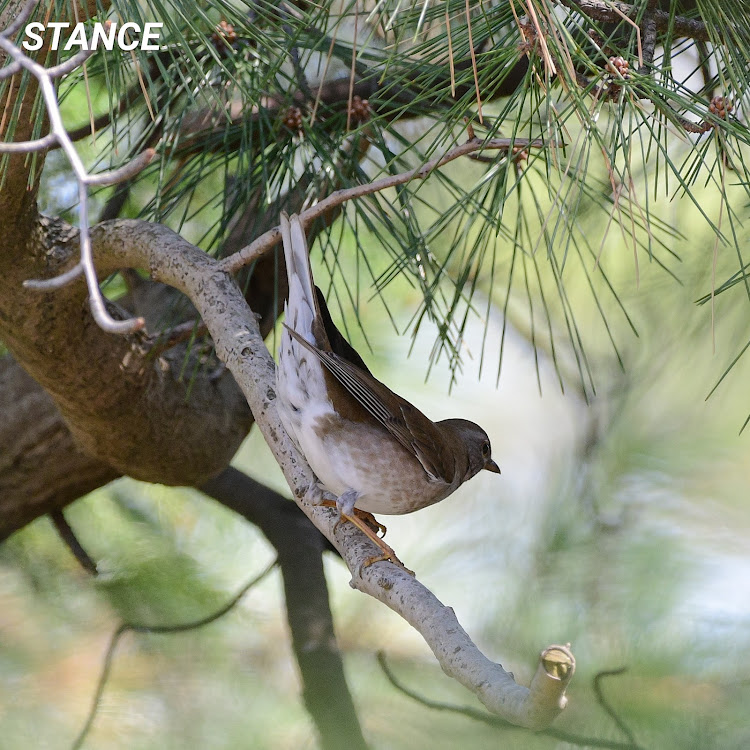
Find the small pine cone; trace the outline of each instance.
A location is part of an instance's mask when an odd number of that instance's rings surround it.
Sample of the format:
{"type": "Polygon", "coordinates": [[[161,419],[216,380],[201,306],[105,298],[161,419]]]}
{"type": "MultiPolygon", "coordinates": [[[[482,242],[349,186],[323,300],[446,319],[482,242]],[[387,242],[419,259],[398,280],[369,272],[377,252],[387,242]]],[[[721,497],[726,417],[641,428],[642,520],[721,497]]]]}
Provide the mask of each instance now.
{"type": "Polygon", "coordinates": [[[356,95],[352,98],[349,110],[349,115],[353,123],[363,123],[370,120],[372,113],[368,99],[362,99],[360,96],[356,95]]]}
{"type": "Polygon", "coordinates": [[[519,26],[519,30],[521,34],[521,41],[518,46],[519,54],[526,54],[531,53],[537,40],[537,32],[535,27],[530,23],[522,21],[519,26]]]}
{"type": "Polygon", "coordinates": [[[709,105],[709,111],[713,114],[722,119],[726,119],[727,115],[733,110],[733,103],[722,96],[715,96],[711,101],[709,105]]]}
{"type": "Polygon", "coordinates": [[[289,130],[295,133],[299,133],[302,131],[303,121],[302,110],[296,106],[290,106],[284,115],[282,121],[283,125],[289,130]]]}
{"type": "Polygon", "coordinates": [[[230,48],[234,46],[237,41],[238,37],[234,27],[225,20],[221,20],[211,37],[211,40],[215,47],[220,53],[224,53],[228,52],[230,48]]]}
{"type": "Polygon", "coordinates": [[[621,56],[613,56],[608,59],[607,70],[611,73],[622,78],[627,81],[630,77],[629,63],[621,56]]]}
{"type": "Polygon", "coordinates": [[[529,155],[528,147],[513,147],[512,152],[512,160],[520,165],[528,161],[529,155]]]}

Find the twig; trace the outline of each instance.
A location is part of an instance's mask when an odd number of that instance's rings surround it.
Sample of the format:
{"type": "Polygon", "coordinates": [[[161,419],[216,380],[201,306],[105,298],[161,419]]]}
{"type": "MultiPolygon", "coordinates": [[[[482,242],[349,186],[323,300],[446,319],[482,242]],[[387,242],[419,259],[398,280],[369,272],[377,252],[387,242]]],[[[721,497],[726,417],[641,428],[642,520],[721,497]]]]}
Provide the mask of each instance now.
{"type": "Polygon", "coordinates": [[[115,320],[109,313],[98,283],[97,273],[93,263],[89,230],[88,203],[88,185],[111,184],[131,176],[144,168],[153,158],[155,151],[151,149],[144,152],[128,164],[114,171],[97,175],[89,175],[74,146],[63,124],[53,80],[71,71],[83,63],[92,54],[93,50],[83,50],[64,63],[47,69],[26,55],[8,38],[20,28],[36,6],[36,0],[29,0],[15,21],[0,36],[0,47],[10,55],[18,66],[27,70],[38,80],[48,114],[51,133],[39,140],[6,144],[0,144],[0,151],[11,152],[28,152],[41,150],[57,142],[65,152],[78,181],[80,262],[77,266],[56,279],[47,281],[29,280],[24,283],[27,288],[46,291],[57,289],[75,279],[82,273],[85,277],[89,294],[89,301],[93,316],[100,327],[110,333],[129,334],[141,329],[145,323],[144,319],[115,320]]]}
{"type": "MultiPolygon", "coordinates": [[[[546,143],[540,139],[508,138],[495,138],[484,141],[478,138],[473,138],[464,143],[454,147],[442,156],[437,157],[414,169],[394,175],[387,176],[375,181],[335,191],[324,199],[299,214],[303,227],[307,228],[316,219],[325,214],[334,207],[350,200],[366,196],[393,187],[405,184],[416,179],[425,179],[436,169],[463,156],[486,150],[508,150],[516,148],[542,148],[546,145],[557,145],[546,143]]],[[[255,261],[281,241],[280,228],[274,227],[257,238],[250,244],[236,253],[220,261],[220,268],[227,273],[235,273],[242,267],[255,261]]]]}
{"type": "MultiPolygon", "coordinates": [[[[563,5],[590,18],[605,22],[616,22],[625,17],[632,19],[638,18],[641,11],[641,6],[613,0],[604,1],[600,0],[554,0],[559,4],[563,5]]],[[[669,30],[677,37],[687,37],[706,42],[711,41],[705,22],[681,16],[672,17],[670,13],[657,9],[652,11],[652,17],[657,31],[661,32],[669,30]]],[[[716,28],[716,33],[720,39],[720,31],[716,28]]]]}
{"type": "MultiPolygon", "coordinates": [[[[85,63],[94,53],[96,49],[83,49],[61,64],[44,69],[48,77],[53,78],[61,77],[71,72],[85,63]]],[[[110,22],[106,21],[104,26],[108,28],[110,22]]]]}
{"type": "Polygon", "coordinates": [[[85,181],[88,185],[101,186],[110,186],[130,179],[135,176],[145,168],[153,159],[156,154],[155,148],[147,148],[128,163],[114,170],[86,176],[85,181]]]}
{"type": "Polygon", "coordinates": [[[14,75],[22,69],[22,66],[17,62],[13,62],[0,70],[0,81],[10,77],[14,75]]]}
{"type": "Polygon", "coordinates": [[[46,149],[59,142],[55,133],[50,133],[42,138],[29,141],[19,142],[0,142],[0,153],[29,153],[46,149]]]}
{"type": "Polygon", "coordinates": [[[606,699],[601,686],[601,681],[606,677],[615,676],[619,676],[627,671],[627,667],[621,667],[616,669],[606,670],[599,672],[593,679],[593,690],[598,702],[603,709],[629,741],[632,747],[639,748],[632,731],[618,715],[606,699]]]}
{"type": "Polygon", "coordinates": [[[185,341],[205,335],[207,331],[205,324],[200,321],[193,320],[189,320],[161,333],[154,339],[153,343],[148,352],[149,356],[153,357],[185,341]]]}
{"type": "Polygon", "coordinates": [[[49,513],[51,519],[60,537],[68,547],[84,570],[94,576],[98,576],[98,569],[96,563],[85,550],[77,538],[72,528],[65,517],[62,509],[56,509],[49,513]]]}
{"type": "MultiPolygon", "coordinates": [[[[380,650],[377,654],[377,660],[387,679],[401,693],[430,709],[458,714],[496,728],[511,731],[523,731],[523,728],[513,724],[495,715],[484,712],[469,706],[460,706],[434,700],[421,695],[407,686],[396,677],[388,663],[384,652],[380,650]]],[[[611,750],[639,750],[635,742],[625,743],[590,737],[552,729],[545,729],[536,733],[575,745],[585,747],[607,748],[611,750]]]]}
{"type": "Polygon", "coordinates": [[[230,611],[242,598],[247,592],[269,574],[278,563],[275,558],[263,571],[246,583],[232,599],[214,613],[194,621],[175,625],[148,625],[123,622],[114,632],[109,643],[100,676],[88,715],[80,732],[71,745],[71,750],[80,750],[94,722],[111,670],[116,648],[123,635],[129,631],[140,633],[155,634],[169,634],[178,633],[200,628],[215,621],[230,611]]]}

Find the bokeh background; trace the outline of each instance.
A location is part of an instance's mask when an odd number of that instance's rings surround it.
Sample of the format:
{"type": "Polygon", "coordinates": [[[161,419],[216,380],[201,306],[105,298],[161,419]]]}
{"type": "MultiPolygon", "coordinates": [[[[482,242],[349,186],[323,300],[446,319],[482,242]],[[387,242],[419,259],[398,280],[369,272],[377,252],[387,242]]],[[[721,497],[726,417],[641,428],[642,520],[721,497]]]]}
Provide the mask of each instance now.
{"type": "MultiPolygon", "coordinates": [[[[734,292],[716,296],[714,309],[695,302],[711,290],[714,250],[718,281],[733,273],[737,255],[720,245],[694,204],[665,199],[648,207],[676,232],[665,242],[677,256],[664,259],[671,275],[641,251],[637,272],[627,235],[610,226],[601,257],[633,328],[611,296],[602,303],[623,363],[619,364],[586,277],[574,264],[564,274],[595,385],[584,395],[575,376],[575,357],[562,346],[557,353],[562,381],[543,345],[536,352],[523,325],[503,326],[503,305],[493,304],[470,318],[462,346],[463,369],[456,375],[444,359],[429,365],[436,332],[426,324],[413,341],[408,327],[422,296],[402,279],[385,289],[389,312],[365,285],[355,314],[341,285],[358,271],[351,234],[345,230],[335,264],[313,251],[316,276],[334,300],[333,312],[378,377],[435,419],[461,415],[484,425],[503,473],[478,477],[441,504],[409,516],[387,519],[388,539],[408,566],[457,616],[482,650],[528,684],[540,650],[551,643],[571,643],[578,663],[566,710],[554,727],[593,738],[627,741],[594,693],[592,680],[603,671],[626,668],[601,682],[608,701],[642,747],[731,750],[750,747],[750,682],[745,661],[750,649],[750,430],[739,432],[750,412],[749,357],[742,357],[709,399],[705,398],[750,337],[750,318],[734,292]]],[[[44,517],[0,545],[0,749],[57,750],[71,746],[89,710],[110,636],[122,620],[173,625],[212,613],[273,559],[273,551],[254,527],[196,491],[149,486],[124,478],[74,504],[67,517],[103,573],[94,580],[80,568],[44,517]]],[[[316,747],[314,729],[300,702],[299,681],[289,642],[280,576],[273,571],[220,620],[200,630],[170,635],[127,634],[120,643],[86,747],[107,750],[227,749],[288,750],[316,747]]],[[[374,749],[569,748],[557,739],[489,727],[462,716],[425,707],[397,691],[377,664],[376,653],[383,650],[399,679],[426,698],[478,708],[477,700],[443,674],[419,636],[385,607],[350,588],[343,563],[329,555],[326,566],[340,647],[366,736],[374,749]]],[[[256,429],[233,463],[284,493],[289,490],[256,429]]],[[[45,172],[47,211],[60,212],[72,203],[70,175],[52,157],[45,172]]],[[[497,240],[496,289],[486,279],[476,298],[502,302],[500,291],[508,272],[507,247],[497,240]]],[[[469,184],[482,173],[482,164],[451,164],[452,177],[469,184]]],[[[707,214],[717,217],[718,201],[709,186],[695,195],[707,214]]],[[[598,246],[607,224],[594,215],[582,218],[598,246]]],[[[445,197],[429,184],[423,194],[438,215],[445,197]]],[[[383,269],[389,264],[373,240],[367,256],[383,269]]],[[[434,253],[448,252],[435,237],[434,253]]]]}
{"type": "MultiPolygon", "coordinates": [[[[685,262],[679,286],[654,265],[642,264],[637,286],[628,249],[608,248],[623,255],[617,284],[640,335],[622,334],[624,371],[614,365],[611,350],[597,352],[595,323],[590,358],[598,392],[588,405],[573,385],[562,394],[554,369],[542,354],[538,367],[528,339],[510,330],[499,381],[491,356],[501,336],[501,313],[491,310],[483,372],[478,375],[484,324],[478,317],[468,330],[464,370],[452,387],[449,369],[438,364],[424,382],[432,341],[428,327],[414,341],[396,334],[377,300],[359,310],[367,337],[350,324],[353,340],[381,378],[435,419],[459,414],[486,427],[503,474],[478,477],[445,502],[410,516],[388,519],[388,539],[421,580],[450,606],[484,652],[527,683],[541,648],[553,642],[572,643],[578,662],[568,708],[555,727],[599,738],[625,740],[592,693],[592,680],[599,671],[627,667],[627,671],[602,682],[608,699],[641,744],[653,748],[745,748],[750,741],[749,690],[744,657],[750,646],[749,437],[739,433],[749,407],[746,362],[742,359],[709,400],[705,397],[750,331],[745,316],[717,296],[714,355],[709,308],[693,303],[708,287],[712,242],[689,212],[675,213],[685,262]]],[[[215,610],[273,558],[271,548],[253,527],[195,491],[149,486],[125,478],[71,506],[68,518],[104,573],[94,580],[80,569],[45,517],[15,535],[0,548],[0,742],[2,749],[68,747],[87,714],[110,635],[121,619],[159,624],[184,622],[215,610]]],[[[279,574],[274,571],[222,619],[200,630],[176,635],[127,634],[121,643],[86,748],[314,748],[314,731],[300,703],[298,678],[290,649],[279,574]]],[[[416,632],[380,604],[350,589],[345,567],[331,555],[326,563],[339,642],[365,731],[374,748],[566,747],[552,739],[493,729],[456,715],[429,710],[399,693],[384,676],[374,655],[382,649],[399,678],[426,697],[460,705],[476,705],[475,699],[443,674],[416,632]]],[[[234,460],[237,466],[284,492],[283,478],[256,430],[234,460]]],[[[389,290],[390,310],[399,326],[405,326],[418,299],[406,283],[389,290]]]]}

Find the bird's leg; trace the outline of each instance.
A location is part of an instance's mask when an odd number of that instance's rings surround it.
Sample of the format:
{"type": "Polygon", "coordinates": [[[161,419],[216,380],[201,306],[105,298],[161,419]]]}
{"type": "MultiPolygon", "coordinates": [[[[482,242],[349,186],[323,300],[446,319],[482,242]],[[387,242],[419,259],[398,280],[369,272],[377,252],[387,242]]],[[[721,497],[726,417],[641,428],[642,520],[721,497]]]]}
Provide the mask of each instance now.
{"type": "MultiPolygon", "coordinates": [[[[415,575],[413,571],[409,570],[400,560],[393,549],[376,534],[377,528],[380,524],[373,518],[377,526],[373,529],[367,519],[361,518],[354,506],[360,494],[352,489],[348,489],[337,499],[336,504],[341,517],[339,521],[347,520],[361,531],[381,550],[382,554],[368,558],[363,564],[362,568],[368,567],[377,561],[390,561],[404,570],[411,575],[415,575]]],[[[365,514],[371,517],[371,514],[365,514]]]]}
{"type": "Polygon", "coordinates": [[[352,516],[355,509],[354,507],[356,502],[359,497],[360,493],[350,487],[336,499],[336,507],[341,515],[352,516]]]}
{"type": "MultiPolygon", "coordinates": [[[[339,511],[340,515],[345,515],[349,516],[354,515],[363,521],[373,531],[380,534],[384,537],[387,530],[386,526],[378,521],[371,513],[353,507],[351,512],[347,513],[340,507],[339,500],[334,494],[324,490],[318,494],[315,504],[327,507],[336,507],[339,511]]],[[[358,496],[355,492],[355,503],[358,496]]]]}
{"type": "Polygon", "coordinates": [[[327,507],[336,507],[339,512],[339,518],[334,527],[334,534],[340,522],[349,521],[362,532],[381,550],[382,554],[369,558],[363,563],[362,568],[367,567],[378,561],[390,561],[397,565],[410,574],[415,575],[400,560],[393,549],[378,536],[378,531],[385,533],[386,528],[375,519],[373,515],[354,507],[360,493],[352,489],[347,490],[338,498],[326,490],[322,490],[317,484],[307,488],[306,497],[312,504],[327,507]]]}
{"type": "Polygon", "coordinates": [[[336,496],[329,492],[321,489],[320,485],[316,482],[314,482],[306,489],[304,500],[315,506],[322,505],[330,505],[331,501],[335,501],[336,496]]]}

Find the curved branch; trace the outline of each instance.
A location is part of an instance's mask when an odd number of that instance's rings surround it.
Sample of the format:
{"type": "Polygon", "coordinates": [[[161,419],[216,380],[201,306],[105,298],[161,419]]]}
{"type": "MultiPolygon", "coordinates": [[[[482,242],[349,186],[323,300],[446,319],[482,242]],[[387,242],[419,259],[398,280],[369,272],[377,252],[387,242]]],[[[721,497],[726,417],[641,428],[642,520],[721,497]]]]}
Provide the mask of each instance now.
{"type": "MultiPolygon", "coordinates": [[[[143,319],[117,320],[110,315],[100,289],[96,272],[92,262],[89,234],[88,201],[88,185],[110,185],[133,176],[144,168],[154,158],[155,150],[148,149],[129,163],[113,171],[96,175],[89,174],[70,139],[62,121],[53,79],[66,74],[83,64],[96,50],[84,49],[63,63],[46,68],[28,56],[9,39],[10,32],[19,21],[15,20],[0,37],[0,46],[14,61],[37,79],[44,101],[51,131],[48,135],[33,141],[19,141],[7,144],[0,144],[0,152],[25,151],[29,152],[42,150],[55,141],[59,143],[66,155],[78,181],[79,215],[80,268],[86,279],[89,292],[89,301],[93,316],[102,329],[111,333],[132,333],[142,328],[145,323],[143,319]]],[[[29,16],[36,5],[36,0],[29,0],[20,16],[29,16]]],[[[41,282],[36,282],[36,288],[40,288],[41,282]]],[[[50,285],[56,285],[53,279],[50,285]]],[[[66,273],[68,279],[72,276],[66,273]]]]}
{"type": "MultiPolygon", "coordinates": [[[[380,666],[388,680],[400,692],[424,706],[430,709],[462,715],[475,721],[503,730],[518,730],[519,728],[497,716],[483,712],[472,707],[455,705],[427,698],[407,686],[396,677],[387,661],[383,652],[379,652],[377,658],[380,666]]],[[[643,750],[633,742],[619,742],[574,734],[552,728],[540,730],[538,734],[553,738],[565,743],[590,748],[602,748],[608,750],[643,750]]]]}
{"type": "Polygon", "coordinates": [[[275,364],[261,337],[256,320],[231,276],[214,260],[166,227],[133,220],[119,220],[102,224],[91,231],[99,269],[107,270],[128,266],[149,267],[153,278],[180,289],[190,298],[210,331],[218,354],[232,373],[245,395],[265,439],[283,471],[298,505],[339,551],[353,573],[351,585],[386,604],[418,630],[432,650],[444,671],[475,693],[488,709],[515,724],[538,730],[547,726],[566,705],[565,691],[575,669],[572,654],[562,646],[542,651],[538,668],[529,688],[518,685],[508,672],[482,654],[457,621],[455,614],[414,578],[388,562],[362,566],[376,552],[372,543],[350,524],[338,524],[335,510],[313,504],[310,491],[316,486],[312,472],[284,430],[276,409],[275,364]]]}
{"type": "MultiPolygon", "coordinates": [[[[521,138],[494,138],[483,141],[470,134],[469,140],[452,148],[446,153],[427,162],[420,166],[402,173],[386,176],[375,181],[337,190],[299,214],[303,226],[307,229],[314,220],[325,215],[334,208],[350,200],[362,197],[416,180],[425,179],[436,169],[460,157],[487,150],[495,150],[521,152],[531,148],[539,148],[557,144],[546,144],[539,139],[532,140],[521,138]]],[[[258,237],[250,244],[222,261],[221,269],[229,273],[234,273],[244,266],[257,260],[282,240],[279,227],[274,227],[258,237]]]]}

